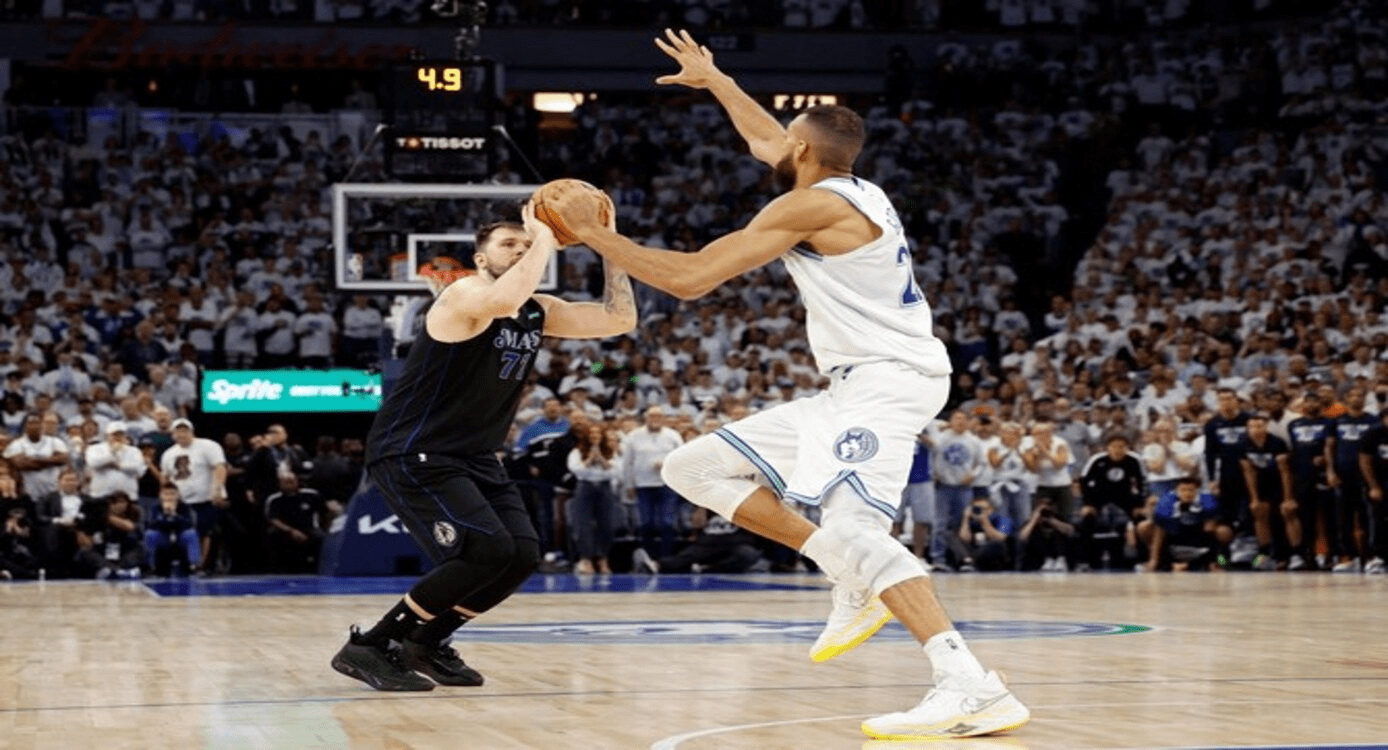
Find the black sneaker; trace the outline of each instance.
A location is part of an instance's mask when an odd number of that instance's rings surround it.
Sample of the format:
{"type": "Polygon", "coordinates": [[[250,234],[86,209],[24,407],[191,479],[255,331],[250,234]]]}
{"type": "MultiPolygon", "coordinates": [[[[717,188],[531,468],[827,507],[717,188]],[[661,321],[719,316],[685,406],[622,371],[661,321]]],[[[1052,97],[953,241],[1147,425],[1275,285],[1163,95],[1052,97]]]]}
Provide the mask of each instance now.
{"type": "Polygon", "coordinates": [[[399,649],[390,649],[360,642],[361,635],[357,627],[352,627],[348,642],[333,658],[331,662],[333,668],[340,673],[361,681],[378,690],[385,691],[430,691],[435,686],[431,681],[403,666],[399,649]]]}
{"type": "Polygon", "coordinates": [[[405,667],[428,677],[441,685],[456,686],[481,686],[485,679],[479,672],[467,666],[454,649],[446,642],[433,646],[405,640],[401,648],[401,662],[405,667]]]}

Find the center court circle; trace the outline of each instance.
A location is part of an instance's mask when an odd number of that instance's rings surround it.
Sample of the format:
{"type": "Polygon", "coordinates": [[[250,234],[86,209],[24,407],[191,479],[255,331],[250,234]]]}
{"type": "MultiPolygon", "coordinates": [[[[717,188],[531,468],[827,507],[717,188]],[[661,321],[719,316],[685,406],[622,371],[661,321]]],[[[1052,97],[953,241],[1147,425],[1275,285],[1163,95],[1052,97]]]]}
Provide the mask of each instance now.
{"type": "MultiPolygon", "coordinates": [[[[761,644],[814,642],[823,627],[823,621],[753,620],[633,620],[621,621],[569,622],[482,626],[469,625],[455,633],[455,640],[481,642],[524,643],[651,644],[761,644]]],[[[1011,620],[959,621],[955,626],[968,640],[1012,640],[1134,634],[1152,630],[1151,626],[1089,622],[1011,620]]],[[[892,622],[882,629],[873,639],[910,641],[914,639],[900,623],[892,622]]]]}

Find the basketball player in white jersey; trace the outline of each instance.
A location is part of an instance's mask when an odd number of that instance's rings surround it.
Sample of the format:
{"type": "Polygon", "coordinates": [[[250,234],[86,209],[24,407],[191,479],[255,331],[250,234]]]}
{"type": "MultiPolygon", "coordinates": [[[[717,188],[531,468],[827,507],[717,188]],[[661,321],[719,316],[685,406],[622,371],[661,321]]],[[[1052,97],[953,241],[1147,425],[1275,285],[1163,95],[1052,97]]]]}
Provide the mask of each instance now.
{"type": "Polygon", "coordinates": [[[923,565],[888,533],[909,472],[917,436],[942,408],[948,395],[950,367],[944,345],[933,336],[931,312],[917,283],[900,221],[883,190],[851,174],[863,140],[863,121],[846,107],[809,108],[784,128],[714,65],[711,53],[681,31],[655,43],[682,66],[657,82],[708,89],[726,109],[756,158],[770,165],[789,190],[766,206],[748,225],[690,254],[642,247],[605,226],[578,195],[559,196],[555,208],[583,242],[642,281],[687,300],[700,297],[727,280],[779,258],[791,273],[807,307],[808,337],[820,370],[832,379],[828,391],[774,407],[687,443],[668,456],[662,472],[667,484],[689,499],[752,531],[797,549],[816,562],[835,583],[835,612],[810,654],[816,662],[835,657],[865,640],[895,614],[921,642],[933,665],[935,686],[915,709],[865,720],[862,730],[878,739],[904,739],[973,736],[1003,731],[1026,723],[1030,712],[972,655],[938,601],[923,565]],[[819,527],[781,504],[782,497],[823,508],[819,527]]]}

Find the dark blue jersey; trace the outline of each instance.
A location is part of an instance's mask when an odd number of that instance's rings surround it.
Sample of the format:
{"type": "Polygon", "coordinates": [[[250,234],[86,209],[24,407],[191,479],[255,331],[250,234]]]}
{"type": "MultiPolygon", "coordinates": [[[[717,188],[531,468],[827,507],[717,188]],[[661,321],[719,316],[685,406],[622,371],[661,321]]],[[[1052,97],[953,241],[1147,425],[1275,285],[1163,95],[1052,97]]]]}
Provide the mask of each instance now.
{"type": "Polygon", "coordinates": [[[1358,416],[1345,414],[1335,419],[1332,434],[1335,439],[1334,463],[1337,473],[1359,477],[1358,463],[1359,446],[1366,433],[1380,424],[1379,417],[1365,413],[1358,416]]]}
{"type": "Polygon", "coordinates": [[[1217,413],[1207,422],[1204,429],[1205,441],[1204,453],[1207,475],[1212,478],[1229,478],[1242,476],[1239,461],[1242,455],[1241,445],[1246,433],[1246,426],[1249,416],[1246,412],[1241,412],[1231,418],[1226,418],[1217,413]]]}
{"type": "Polygon", "coordinates": [[[1294,476],[1299,480],[1308,481],[1325,476],[1326,468],[1323,464],[1317,468],[1315,460],[1324,456],[1324,447],[1332,425],[1332,420],[1320,417],[1301,417],[1287,424],[1290,441],[1291,465],[1294,476]]]}
{"type": "Polygon", "coordinates": [[[1374,475],[1380,486],[1388,485],[1388,427],[1380,423],[1364,435],[1359,445],[1360,454],[1370,456],[1374,475]]]}
{"type": "Polygon", "coordinates": [[[1283,490],[1281,474],[1277,461],[1278,457],[1289,454],[1287,443],[1277,436],[1268,434],[1261,445],[1255,443],[1247,435],[1242,442],[1241,449],[1243,456],[1253,467],[1255,474],[1258,497],[1265,501],[1280,501],[1283,490]]]}
{"type": "Polygon", "coordinates": [[[543,334],[544,308],[532,298],[525,303],[515,317],[495,318],[483,332],[465,341],[446,343],[431,338],[425,325],[412,345],[400,377],[383,402],[367,438],[366,459],[368,463],[392,456],[425,453],[461,456],[498,450],[503,446],[543,334]]]}

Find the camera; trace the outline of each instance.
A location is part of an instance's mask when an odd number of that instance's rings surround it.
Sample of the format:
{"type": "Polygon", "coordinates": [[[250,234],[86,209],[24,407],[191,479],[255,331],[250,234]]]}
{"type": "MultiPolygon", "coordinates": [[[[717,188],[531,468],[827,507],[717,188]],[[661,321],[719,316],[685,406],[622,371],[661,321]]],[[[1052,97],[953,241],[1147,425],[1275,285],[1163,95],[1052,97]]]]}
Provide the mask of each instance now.
{"type": "Polygon", "coordinates": [[[972,513],[977,516],[981,516],[985,514],[985,506],[981,505],[973,505],[972,508],[972,513]]]}
{"type": "Polygon", "coordinates": [[[1042,518],[1050,518],[1054,516],[1054,511],[1050,506],[1040,508],[1040,514],[1042,518]]]}

